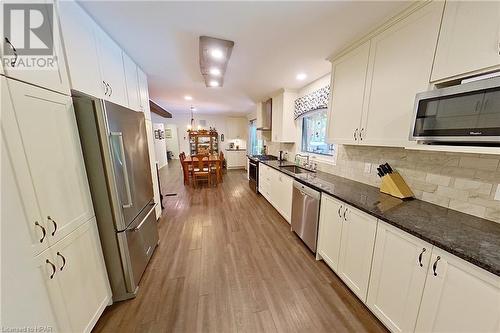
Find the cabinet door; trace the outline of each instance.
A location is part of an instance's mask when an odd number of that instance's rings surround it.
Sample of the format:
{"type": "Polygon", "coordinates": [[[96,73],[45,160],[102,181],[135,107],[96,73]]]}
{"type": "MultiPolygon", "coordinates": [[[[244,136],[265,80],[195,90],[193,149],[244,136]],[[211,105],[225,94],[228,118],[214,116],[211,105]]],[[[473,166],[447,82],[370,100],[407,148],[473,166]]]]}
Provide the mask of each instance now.
{"type": "Polygon", "coordinates": [[[405,146],[408,142],[411,119],[416,93],[424,91],[428,89],[434,54],[444,2],[437,1],[426,5],[372,39],[368,74],[367,81],[371,83],[367,88],[368,107],[361,131],[362,142],[370,145],[405,146]]]}
{"type": "Polygon", "coordinates": [[[74,1],[59,1],[58,6],[61,22],[61,29],[65,50],[71,84],[71,88],[99,98],[103,97],[105,90],[100,76],[99,61],[95,32],[96,24],[84,10],[74,1]]]}
{"type": "MultiPolygon", "coordinates": [[[[15,167],[15,186],[19,188],[23,201],[22,205],[26,216],[27,230],[30,240],[31,247],[34,255],[38,254],[48,247],[49,231],[46,221],[42,216],[39,208],[28,165],[20,133],[18,129],[17,122],[7,82],[11,80],[4,77],[0,77],[1,87],[1,103],[2,115],[1,126],[3,139],[2,142],[2,161],[10,161],[15,167]]],[[[14,187],[10,188],[4,180],[4,176],[3,169],[7,170],[8,163],[5,162],[5,168],[2,167],[2,192],[9,193],[16,190],[14,187]]],[[[20,228],[24,226],[16,225],[20,228]]]]}
{"type": "Polygon", "coordinates": [[[282,134],[282,128],[283,106],[283,94],[280,94],[272,98],[272,132],[271,130],[272,137],[271,141],[276,142],[281,142],[282,134]]]}
{"type": "Polygon", "coordinates": [[[392,332],[412,332],[415,326],[432,249],[431,245],[379,220],[377,231],[367,304],[372,311],[392,332]]]}
{"type": "Polygon", "coordinates": [[[321,199],[318,240],[318,253],[334,272],[338,272],[338,268],[340,252],[342,228],[343,220],[342,215],[345,208],[343,204],[324,194],[322,194],[321,199]]]}
{"type": "Polygon", "coordinates": [[[140,95],[140,100],[141,108],[144,113],[147,120],[151,120],[150,106],[149,101],[149,97],[148,86],[147,77],[145,73],[139,68],[137,68],[138,74],[139,89],[140,95]]]}
{"type": "Polygon", "coordinates": [[[274,195],[276,204],[279,208],[278,210],[288,223],[291,223],[292,202],[293,190],[293,179],[290,177],[278,171],[277,180],[278,185],[274,195]]]}
{"type": "Polygon", "coordinates": [[[370,46],[370,42],[368,41],[342,57],[332,64],[332,81],[330,86],[331,92],[331,105],[328,119],[327,136],[328,142],[346,144],[353,144],[357,142],[362,117],[366,78],[370,46]]]}
{"type": "Polygon", "coordinates": [[[119,45],[102,30],[98,27],[96,27],[96,32],[98,43],[99,58],[101,74],[101,78],[109,85],[109,89],[105,98],[110,101],[117,104],[128,107],[125,83],[125,78],[122,54],[122,51],[119,45]]]}
{"type": "Polygon", "coordinates": [[[8,81],[20,135],[39,206],[43,218],[48,228],[47,232],[50,243],[54,243],[67,235],[94,215],[91,199],[72,102],[70,97],[12,80],[8,81]]]}
{"type": "Polygon", "coordinates": [[[30,219],[25,210],[25,203],[26,199],[16,184],[16,177],[14,169],[18,167],[9,157],[5,144],[5,140],[1,140],[1,153],[2,163],[1,174],[2,194],[6,193],[9,195],[1,195],[1,226],[3,231],[1,235],[2,264],[1,305],[2,327],[38,327],[42,326],[51,327],[53,332],[67,332],[71,331],[67,325],[65,311],[56,278],[50,279],[52,272],[51,265],[45,261],[54,262],[48,249],[37,256],[33,257],[30,219]]]}
{"type": "Polygon", "coordinates": [[[500,278],[438,248],[434,247],[432,254],[417,321],[415,332],[500,332],[500,278]]]}
{"type": "Polygon", "coordinates": [[[338,275],[363,302],[366,302],[369,278],[372,260],[375,237],[377,225],[377,219],[347,205],[347,209],[342,228],[341,246],[338,275]]]}
{"type": "Polygon", "coordinates": [[[500,2],[496,1],[456,1],[448,1],[445,6],[432,74],[432,81],[435,81],[500,65],[500,2]]]}
{"type": "MultiPolygon", "coordinates": [[[[66,94],[70,95],[69,83],[64,54],[62,48],[59,26],[58,16],[52,1],[43,0],[36,3],[44,7],[39,9],[44,12],[42,19],[45,20],[51,13],[53,20],[52,25],[50,28],[50,41],[42,40],[32,40],[38,38],[32,33],[28,36],[30,45],[39,45],[41,47],[53,45],[53,55],[24,55],[20,54],[14,66],[10,65],[10,60],[16,59],[12,56],[1,53],[7,46],[3,39],[8,37],[4,34],[3,27],[3,21],[0,29],[2,32],[2,46],[0,49],[0,54],[4,67],[3,69],[6,76],[22,81],[66,94]],[[39,69],[33,65],[33,58],[38,63],[46,64],[39,69]]],[[[18,44],[29,42],[23,40],[19,41],[16,37],[20,35],[13,31],[10,37],[11,45],[19,50],[20,48],[25,47],[18,44]]],[[[0,14],[3,19],[3,16],[3,3],[0,9],[0,14]]],[[[23,24],[16,25],[18,30],[23,24]]]]}
{"type": "Polygon", "coordinates": [[[127,54],[123,52],[123,58],[126,86],[127,93],[128,107],[134,110],[142,112],[141,107],[140,94],[138,78],[137,66],[127,54]]]}
{"type": "Polygon", "coordinates": [[[57,275],[71,326],[73,332],[90,332],[111,299],[111,294],[95,220],[93,218],[51,248],[57,271],[57,275]]]}

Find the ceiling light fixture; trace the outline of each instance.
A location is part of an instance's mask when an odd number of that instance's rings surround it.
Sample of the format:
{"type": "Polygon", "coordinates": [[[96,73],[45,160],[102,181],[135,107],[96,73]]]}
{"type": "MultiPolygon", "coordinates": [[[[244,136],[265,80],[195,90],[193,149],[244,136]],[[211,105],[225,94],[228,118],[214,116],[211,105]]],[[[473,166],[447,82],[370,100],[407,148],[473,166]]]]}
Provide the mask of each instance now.
{"type": "Polygon", "coordinates": [[[214,68],[210,68],[209,73],[214,76],[220,76],[221,74],[221,73],[220,69],[213,67],[214,68]]]}
{"type": "Polygon", "coordinates": [[[296,75],[296,79],[300,81],[304,80],[307,76],[305,73],[300,73],[296,75]]]}
{"type": "Polygon", "coordinates": [[[205,36],[200,36],[199,41],[199,56],[200,70],[207,87],[221,87],[223,84],[223,79],[234,45],[233,41],[226,40],[205,36]]]}
{"type": "Polygon", "coordinates": [[[193,99],[192,96],[188,95],[186,95],[185,94],[184,99],[190,101],[193,99]]]}
{"type": "Polygon", "coordinates": [[[211,49],[210,54],[212,57],[213,58],[218,60],[223,58],[224,54],[223,54],[222,50],[218,49],[211,49]]]}

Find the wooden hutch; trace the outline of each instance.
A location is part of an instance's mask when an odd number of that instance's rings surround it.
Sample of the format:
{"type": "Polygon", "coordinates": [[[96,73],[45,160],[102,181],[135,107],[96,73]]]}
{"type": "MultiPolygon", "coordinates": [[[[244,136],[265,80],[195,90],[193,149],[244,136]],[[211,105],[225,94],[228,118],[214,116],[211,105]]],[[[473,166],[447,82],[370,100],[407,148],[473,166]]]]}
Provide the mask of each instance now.
{"type": "Polygon", "coordinates": [[[213,130],[188,130],[189,137],[190,153],[191,155],[206,154],[218,154],[219,150],[219,139],[217,131],[213,130]]]}

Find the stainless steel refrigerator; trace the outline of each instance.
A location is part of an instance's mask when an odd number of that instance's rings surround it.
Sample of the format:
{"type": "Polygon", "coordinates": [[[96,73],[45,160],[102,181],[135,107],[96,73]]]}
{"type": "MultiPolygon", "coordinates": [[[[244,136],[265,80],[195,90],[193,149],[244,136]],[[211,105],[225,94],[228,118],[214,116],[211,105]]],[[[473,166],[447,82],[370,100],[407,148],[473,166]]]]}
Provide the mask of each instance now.
{"type": "Polygon", "coordinates": [[[137,112],[105,100],[95,98],[73,90],[73,100],[82,148],[92,195],[93,203],[108,274],[113,294],[113,300],[118,301],[135,297],[139,282],[158,242],[158,234],[156,218],[154,212],[156,204],[153,198],[153,189],[144,116],[142,112],[137,112]]]}

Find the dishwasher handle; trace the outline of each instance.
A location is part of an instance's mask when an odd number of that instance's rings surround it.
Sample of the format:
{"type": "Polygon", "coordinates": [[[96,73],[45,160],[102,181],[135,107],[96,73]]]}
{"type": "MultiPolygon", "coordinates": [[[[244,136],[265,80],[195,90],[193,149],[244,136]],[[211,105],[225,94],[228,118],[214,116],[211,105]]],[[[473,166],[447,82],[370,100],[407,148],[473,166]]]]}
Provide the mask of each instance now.
{"type": "Polygon", "coordinates": [[[319,200],[321,195],[320,192],[313,189],[295,180],[294,179],[293,185],[302,195],[306,195],[315,199],[319,200]]]}

